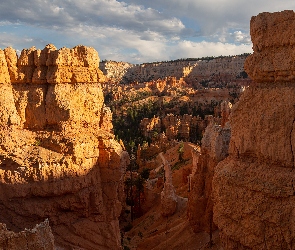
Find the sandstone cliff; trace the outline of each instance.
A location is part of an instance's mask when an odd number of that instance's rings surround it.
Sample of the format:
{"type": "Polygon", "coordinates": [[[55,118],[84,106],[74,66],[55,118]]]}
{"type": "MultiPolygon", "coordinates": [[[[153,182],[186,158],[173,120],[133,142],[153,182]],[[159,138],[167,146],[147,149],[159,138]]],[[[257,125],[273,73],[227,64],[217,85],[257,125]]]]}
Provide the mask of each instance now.
{"type": "Polygon", "coordinates": [[[295,138],[294,134],[295,98],[293,54],[295,14],[292,10],[274,13],[262,13],[252,18],[250,23],[254,54],[248,57],[245,63],[245,68],[249,76],[257,83],[251,85],[244,93],[238,103],[234,106],[230,120],[232,130],[232,134],[230,143],[229,156],[216,167],[213,182],[214,206],[214,221],[220,230],[221,239],[225,249],[295,249],[295,222],[294,209],[295,205],[294,186],[295,175],[294,170],[294,152],[295,138]]]}
{"type": "Polygon", "coordinates": [[[119,143],[114,140],[114,136],[111,132],[111,112],[104,106],[103,94],[99,83],[103,78],[103,74],[98,68],[99,56],[93,48],[78,46],[72,49],[63,48],[58,50],[52,45],[48,45],[41,51],[33,47],[22,51],[19,59],[12,47],[0,52],[0,86],[1,90],[0,103],[0,159],[1,163],[0,176],[0,221],[4,223],[14,231],[19,231],[25,228],[31,228],[45,218],[49,219],[56,245],[60,247],[71,248],[80,247],[84,249],[120,249],[120,236],[118,219],[121,209],[121,201],[123,197],[123,181],[122,176],[128,160],[128,154],[124,151],[119,143]]]}
{"type": "Polygon", "coordinates": [[[187,212],[189,221],[195,233],[206,231],[208,234],[217,229],[212,220],[213,212],[212,189],[212,180],[215,169],[218,163],[227,157],[230,138],[231,136],[231,130],[229,124],[227,122],[231,109],[230,110],[231,104],[227,102],[223,102],[221,106],[223,111],[222,114],[221,125],[216,124],[216,120],[212,116],[209,124],[206,129],[203,136],[201,146],[201,152],[193,150],[192,153],[193,160],[192,173],[189,177],[190,190],[188,204],[188,210],[187,212]]]}
{"type": "Polygon", "coordinates": [[[38,250],[42,249],[47,250],[55,250],[54,242],[54,238],[49,225],[48,220],[47,220],[37,225],[32,229],[26,229],[18,233],[15,233],[7,229],[5,224],[0,223],[0,245],[1,249],[18,250],[38,250]]]}
{"type": "Polygon", "coordinates": [[[107,77],[110,82],[120,83],[143,82],[147,82],[153,80],[164,79],[168,77],[174,77],[178,80],[183,79],[189,83],[199,87],[203,86],[207,87],[211,84],[211,87],[223,87],[228,84],[239,85],[246,85],[249,83],[249,79],[243,68],[244,62],[248,55],[244,55],[213,58],[179,60],[163,62],[145,63],[136,65],[122,62],[108,61],[104,61],[100,63],[100,68],[107,77]]]}

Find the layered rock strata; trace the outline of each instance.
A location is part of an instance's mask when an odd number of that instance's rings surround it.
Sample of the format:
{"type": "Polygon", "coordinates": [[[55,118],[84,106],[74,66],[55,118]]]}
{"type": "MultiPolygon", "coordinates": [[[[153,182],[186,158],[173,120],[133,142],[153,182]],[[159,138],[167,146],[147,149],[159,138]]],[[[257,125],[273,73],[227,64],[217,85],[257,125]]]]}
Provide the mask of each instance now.
{"type": "Polygon", "coordinates": [[[212,189],[212,180],[215,169],[218,163],[227,157],[228,153],[229,143],[231,135],[231,130],[228,122],[227,122],[231,109],[231,105],[227,102],[223,102],[221,106],[223,111],[222,114],[221,125],[216,124],[214,119],[212,118],[203,135],[201,146],[201,152],[194,150],[192,152],[193,164],[192,173],[189,177],[189,194],[187,214],[191,226],[196,233],[203,231],[210,233],[217,228],[216,227],[213,222],[213,212],[212,189]]]}
{"type": "Polygon", "coordinates": [[[292,10],[273,13],[263,13],[251,18],[250,28],[254,53],[248,57],[245,63],[245,68],[250,77],[256,82],[247,89],[233,109],[230,120],[232,130],[232,134],[230,143],[229,156],[216,167],[213,182],[214,206],[214,221],[220,230],[221,239],[225,249],[295,249],[295,195],[294,182],[295,178],[294,165],[294,150],[295,140],[294,127],[295,111],[294,62],[293,56],[295,14],[292,10]]]}
{"type": "Polygon", "coordinates": [[[118,83],[147,82],[153,80],[164,79],[167,77],[174,77],[178,80],[183,79],[189,83],[195,84],[199,84],[208,86],[208,84],[217,87],[225,86],[227,83],[239,85],[240,84],[248,85],[249,79],[243,68],[244,62],[248,55],[246,53],[245,55],[233,56],[216,58],[212,57],[213,58],[179,60],[164,62],[160,62],[137,64],[131,64],[122,62],[108,61],[104,61],[100,63],[100,68],[107,77],[110,82],[118,83]]]}
{"type": "Polygon", "coordinates": [[[0,243],[1,249],[18,250],[38,250],[42,249],[47,250],[54,250],[55,248],[54,241],[54,237],[50,228],[48,220],[45,221],[37,225],[32,229],[26,229],[18,233],[13,232],[8,230],[5,224],[0,223],[0,243]]]}
{"type": "Polygon", "coordinates": [[[47,45],[42,51],[34,48],[23,50],[19,58],[11,47],[0,52],[0,93],[0,159],[1,163],[0,174],[0,221],[16,232],[31,227],[48,217],[57,247],[92,249],[120,249],[120,238],[118,217],[121,211],[121,201],[123,197],[123,181],[122,176],[128,160],[128,154],[124,151],[119,143],[114,140],[114,136],[111,132],[111,112],[104,106],[103,94],[99,83],[103,78],[103,74],[98,68],[99,56],[93,48],[78,46],[72,49],[63,48],[58,50],[52,45],[47,45]]]}

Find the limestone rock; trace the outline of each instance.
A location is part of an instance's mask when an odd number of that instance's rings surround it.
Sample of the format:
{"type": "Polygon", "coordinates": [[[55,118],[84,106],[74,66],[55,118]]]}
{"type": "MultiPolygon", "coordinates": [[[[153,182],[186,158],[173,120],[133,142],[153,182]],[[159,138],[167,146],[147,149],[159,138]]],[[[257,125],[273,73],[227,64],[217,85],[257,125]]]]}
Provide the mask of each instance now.
{"type": "Polygon", "coordinates": [[[94,82],[98,82],[103,80],[103,76],[102,72],[98,69],[99,63],[99,58],[98,54],[94,48],[93,48],[80,45],[73,48],[74,49],[63,48],[51,52],[49,57],[46,62],[48,69],[46,78],[49,83],[73,83],[94,82]]]}
{"type": "Polygon", "coordinates": [[[10,83],[10,77],[8,69],[7,60],[6,62],[5,52],[2,50],[0,50],[0,83],[3,84],[10,83]]]}
{"type": "Polygon", "coordinates": [[[248,73],[258,84],[254,84],[244,91],[239,101],[233,108],[230,120],[232,131],[229,152],[229,156],[216,167],[213,182],[214,208],[214,221],[220,230],[221,239],[225,249],[295,249],[295,226],[294,208],[295,204],[294,187],[294,152],[295,138],[294,134],[295,104],[295,90],[292,69],[292,56],[294,32],[294,11],[285,11],[275,13],[262,13],[251,19],[251,32],[254,52],[253,56],[248,57],[245,66],[248,73]]]}
{"type": "Polygon", "coordinates": [[[57,50],[57,49],[53,44],[49,44],[42,50],[38,50],[34,51],[34,63],[36,67],[33,74],[32,79],[32,83],[43,84],[43,83],[47,83],[47,74],[48,68],[46,64],[48,59],[50,60],[49,57],[50,57],[52,52],[57,50]]]}
{"type": "Polygon", "coordinates": [[[140,123],[140,128],[144,137],[149,137],[151,138],[154,134],[155,133],[160,133],[161,131],[161,121],[159,117],[154,117],[150,119],[148,118],[144,118],[140,123]]]}
{"type": "Polygon", "coordinates": [[[98,69],[99,63],[99,57],[97,51],[93,48],[80,45],[73,48],[74,49],[64,48],[57,50],[55,46],[49,43],[42,51],[38,50],[34,47],[22,50],[20,57],[17,59],[15,51],[11,48],[5,49],[5,54],[8,65],[10,76],[11,74],[11,83],[34,83],[38,84],[51,83],[83,83],[87,82],[92,83],[104,81],[104,74],[98,69]]]}
{"type": "Polygon", "coordinates": [[[0,223],[0,245],[2,249],[17,250],[41,250],[39,249],[54,250],[55,248],[54,243],[54,239],[48,220],[45,221],[37,225],[32,229],[26,229],[18,233],[13,232],[8,230],[7,229],[5,224],[0,223]]]}
{"type": "Polygon", "coordinates": [[[12,86],[9,84],[0,84],[0,94],[1,92],[0,99],[0,126],[16,125],[20,125],[21,120],[14,103],[14,99],[12,86]]]}
{"type": "Polygon", "coordinates": [[[232,106],[232,104],[231,103],[227,101],[223,101],[220,106],[221,106],[221,116],[222,118],[221,123],[221,127],[225,127],[227,122],[229,121],[229,117],[231,112],[232,106]]]}
{"type": "Polygon", "coordinates": [[[212,119],[205,131],[205,132],[202,139],[202,152],[206,154],[211,158],[218,162],[222,160],[227,157],[228,153],[229,142],[231,137],[231,130],[229,126],[225,128],[223,128],[219,125],[214,124],[214,120],[212,119]]]}
{"type": "Polygon", "coordinates": [[[15,60],[14,56],[14,50],[10,48],[5,50],[3,64],[0,68],[10,78],[10,82],[0,84],[1,91],[0,102],[0,212],[0,221],[4,223],[14,231],[21,231],[24,227],[31,228],[47,217],[50,223],[57,247],[68,248],[99,249],[120,249],[120,234],[118,218],[120,214],[123,200],[123,175],[128,162],[128,155],[114,138],[111,132],[111,113],[104,105],[103,94],[99,83],[98,54],[94,49],[82,46],[78,46],[73,49],[66,49],[56,50],[53,45],[48,45],[43,51],[34,48],[23,50],[19,59],[15,60]]]}
{"type": "Polygon", "coordinates": [[[11,47],[7,47],[9,48],[4,49],[5,56],[7,64],[10,77],[9,82],[9,83],[13,83],[17,81],[18,77],[18,69],[17,65],[18,57],[16,51],[16,50],[11,47]]]}
{"type": "Polygon", "coordinates": [[[177,195],[176,195],[172,181],[172,174],[171,167],[167,160],[164,157],[162,153],[161,152],[160,156],[162,159],[164,165],[165,175],[165,181],[163,190],[161,193],[161,215],[167,217],[172,215],[176,212],[177,206],[177,195]]]}
{"type": "Polygon", "coordinates": [[[49,85],[47,92],[46,99],[46,120],[48,124],[53,126],[55,125],[62,129],[63,128],[70,127],[71,128],[84,126],[85,128],[92,127],[98,129],[101,117],[101,114],[103,106],[103,95],[99,84],[97,83],[86,84],[82,83],[76,83],[74,84],[53,84],[49,85]]]}
{"type": "Polygon", "coordinates": [[[193,161],[193,168],[192,173],[189,177],[190,192],[188,202],[188,210],[187,212],[190,223],[195,233],[203,231],[209,232],[217,228],[213,223],[213,217],[212,184],[213,174],[218,163],[227,157],[231,131],[229,125],[225,128],[220,125],[214,124],[213,118],[205,131],[202,141],[201,148],[201,152],[196,151],[192,151],[193,161]]]}
{"type": "Polygon", "coordinates": [[[209,123],[208,116],[204,119],[198,116],[186,115],[180,116],[172,114],[167,114],[164,118],[154,117],[150,119],[145,118],[141,121],[140,126],[142,132],[144,136],[152,138],[156,133],[160,133],[163,129],[168,140],[181,139],[187,141],[192,137],[196,137],[197,134],[202,134],[206,127],[209,123]]]}
{"type": "MultiPolygon", "coordinates": [[[[245,59],[246,59],[247,55],[239,55],[241,56],[220,57],[222,58],[200,59],[178,60],[166,62],[143,63],[135,65],[124,62],[106,61],[101,62],[99,66],[111,83],[122,83],[124,84],[132,82],[141,82],[156,81],[154,88],[161,92],[162,92],[164,87],[165,82],[158,81],[158,79],[164,79],[173,77],[178,80],[182,79],[187,82],[195,85],[199,87],[203,84],[209,84],[216,87],[224,86],[224,82],[235,84],[244,84],[249,82],[249,79],[245,73],[243,68],[245,59]]],[[[166,82],[170,85],[172,83],[166,82]]]]}
{"type": "MultiPolygon", "coordinates": [[[[102,109],[101,117],[99,127],[100,125],[100,128],[106,131],[111,132],[113,128],[112,119],[112,113],[110,108],[104,105],[102,109]]],[[[124,148],[124,145],[122,141],[121,141],[122,144],[124,148]]]]}
{"type": "Polygon", "coordinates": [[[273,13],[262,13],[251,18],[250,27],[250,31],[254,52],[245,62],[245,69],[250,77],[257,82],[278,82],[293,81],[295,78],[295,69],[294,60],[295,56],[293,52],[293,46],[295,42],[294,30],[295,26],[295,13],[291,10],[285,10],[285,11],[273,13]]]}
{"type": "Polygon", "coordinates": [[[36,67],[34,57],[36,49],[34,46],[29,49],[23,49],[21,52],[21,54],[17,62],[18,73],[18,77],[15,82],[14,82],[12,78],[12,83],[32,83],[32,78],[36,67]]]}

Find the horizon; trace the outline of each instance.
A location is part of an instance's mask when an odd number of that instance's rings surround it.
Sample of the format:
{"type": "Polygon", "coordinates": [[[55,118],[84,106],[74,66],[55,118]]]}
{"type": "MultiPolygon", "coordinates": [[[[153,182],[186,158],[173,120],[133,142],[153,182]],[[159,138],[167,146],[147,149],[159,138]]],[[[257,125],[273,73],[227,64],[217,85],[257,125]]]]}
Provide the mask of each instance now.
{"type": "Polygon", "coordinates": [[[79,44],[95,48],[98,52],[101,60],[107,60],[127,62],[134,64],[140,64],[148,62],[171,61],[181,58],[195,58],[237,55],[253,52],[249,31],[250,18],[257,15],[261,12],[271,12],[282,11],[286,9],[295,9],[295,2],[288,0],[254,0],[247,1],[217,0],[204,1],[200,0],[185,0],[180,2],[175,0],[152,0],[148,2],[141,0],[88,0],[81,2],[77,0],[66,0],[62,2],[55,0],[44,1],[36,0],[21,1],[17,0],[3,0],[0,4],[0,48],[13,47],[19,53],[24,48],[36,47],[43,48],[50,43],[54,44],[58,49],[62,47],[72,48],[79,44]]]}
{"type": "MultiPolygon", "coordinates": [[[[144,62],[138,64],[147,64],[160,63],[167,62],[184,61],[193,61],[206,60],[208,61],[216,59],[224,58],[228,57],[245,56],[251,55],[253,53],[244,53],[240,54],[232,55],[227,55],[211,56],[207,56],[196,58],[180,58],[169,60],[160,61],[144,62]]],[[[133,63],[121,61],[110,60],[106,59],[100,59],[100,62],[117,62],[128,63],[133,64],[133,63]]],[[[135,65],[139,63],[134,64],[135,65]]]]}

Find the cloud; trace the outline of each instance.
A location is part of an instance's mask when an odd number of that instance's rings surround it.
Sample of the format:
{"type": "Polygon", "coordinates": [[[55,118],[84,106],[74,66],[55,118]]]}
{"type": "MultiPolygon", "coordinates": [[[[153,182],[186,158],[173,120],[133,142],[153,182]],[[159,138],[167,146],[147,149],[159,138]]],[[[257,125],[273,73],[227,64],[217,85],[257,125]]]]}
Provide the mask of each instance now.
{"type": "Polygon", "coordinates": [[[216,42],[209,42],[205,41],[199,42],[193,42],[184,40],[179,42],[173,46],[169,48],[172,59],[175,58],[199,58],[209,56],[234,55],[238,55],[244,53],[252,53],[252,45],[248,45],[244,44],[237,45],[228,43],[216,42]]]}
{"type": "Polygon", "coordinates": [[[40,26],[44,28],[57,28],[64,29],[77,26],[83,24],[90,26],[105,26],[122,28],[142,32],[147,30],[151,30],[162,33],[167,35],[171,34],[176,35],[185,28],[180,19],[161,13],[155,9],[145,7],[141,5],[133,4],[128,4],[114,0],[87,0],[83,1],[77,0],[69,0],[61,1],[53,0],[49,1],[29,0],[11,0],[13,1],[3,0],[0,5],[0,15],[2,20],[12,22],[18,21],[29,25],[40,26]]]}
{"type": "Polygon", "coordinates": [[[0,32],[0,48],[3,49],[7,47],[12,47],[17,50],[20,51],[21,49],[26,48],[32,47],[32,45],[35,45],[40,47],[40,45],[42,49],[46,43],[45,41],[41,39],[28,36],[24,36],[20,37],[19,35],[14,33],[0,32]]]}
{"type": "Polygon", "coordinates": [[[165,13],[169,13],[177,18],[186,17],[197,24],[201,24],[203,34],[206,35],[218,32],[220,29],[229,28],[248,28],[251,16],[259,14],[261,12],[270,12],[281,11],[287,9],[295,9],[295,2],[291,0],[241,0],[237,1],[229,0],[181,0],[183,1],[175,0],[151,0],[147,1],[143,0],[127,0],[124,2],[141,4],[152,8],[161,9],[165,15],[165,13]]]}
{"type": "Polygon", "coordinates": [[[48,43],[53,43],[58,47],[72,47],[79,44],[95,47],[103,59],[123,60],[131,62],[139,62],[174,59],[188,57],[199,57],[217,55],[236,54],[251,52],[251,42],[249,32],[249,24],[251,16],[263,11],[279,11],[285,9],[295,9],[295,4],[294,0],[242,0],[238,1],[226,0],[148,0],[83,0],[25,0],[2,0],[0,4],[0,46],[10,45],[20,49],[29,46],[43,47],[48,43]]]}
{"type": "Polygon", "coordinates": [[[244,33],[241,31],[234,31],[233,34],[231,34],[233,37],[235,42],[241,43],[245,43],[247,44],[251,43],[251,39],[249,33],[244,33]]]}

